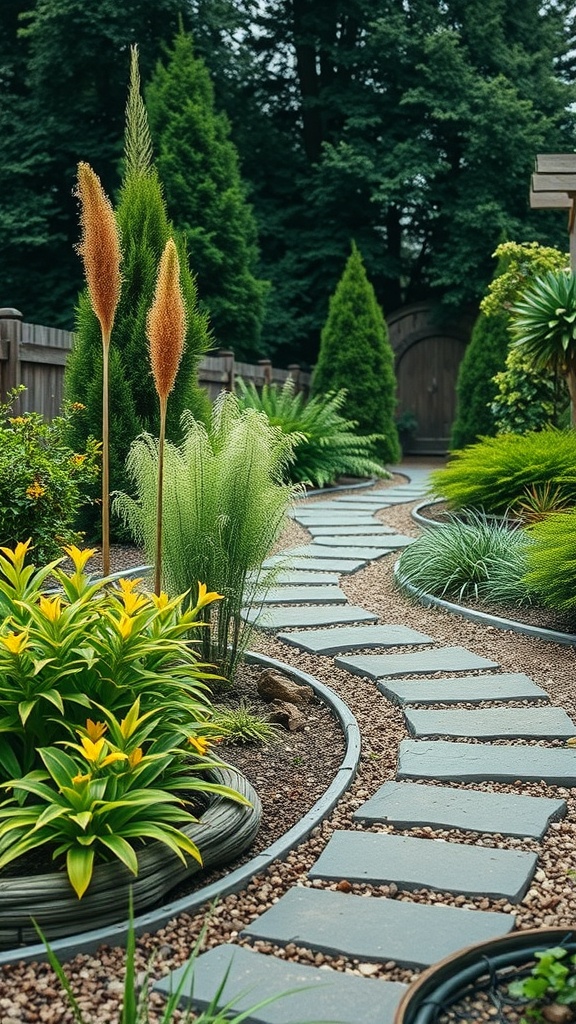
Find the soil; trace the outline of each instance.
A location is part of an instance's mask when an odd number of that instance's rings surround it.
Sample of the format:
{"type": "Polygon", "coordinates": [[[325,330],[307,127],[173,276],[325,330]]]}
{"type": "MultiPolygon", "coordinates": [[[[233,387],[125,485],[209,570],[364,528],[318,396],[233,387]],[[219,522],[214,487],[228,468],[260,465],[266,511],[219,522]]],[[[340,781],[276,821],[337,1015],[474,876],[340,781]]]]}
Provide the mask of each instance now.
{"type": "MultiPolygon", "coordinates": [[[[334,883],[308,879],[307,873],[335,829],[359,829],[352,813],[384,782],[395,777],[398,745],[407,733],[402,711],[381,697],[371,681],[335,668],[332,658],[305,654],[267,634],[258,633],[250,647],[308,672],[333,689],[349,706],[359,722],[364,746],[357,778],[329,817],[282,862],[275,862],[242,891],[223,898],[207,920],[205,948],[227,941],[249,945],[239,933],[293,885],[335,888],[334,883]]],[[[384,557],[340,581],[349,601],[377,613],[380,622],[399,623],[433,635],[438,646],[460,645],[497,661],[504,672],[525,672],[549,693],[553,705],[562,706],[573,718],[576,714],[576,649],[472,622],[436,608],[425,609],[399,592],[394,582],[393,557],[384,557]]],[[[352,892],[373,897],[516,913],[516,927],[572,926],[576,918],[576,884],[570,873],[576,864],[576,791],[542,784],[521,783],[521,793],[565,798],[569,811],[564,819],[552,824],[542,843],[497,835],[414,828],[403,834],[492,847],[533,851],[539,855],[538,869],[522,902],[513,906],[505,901],[422,889],[408,892],[391,883],[385,885],[349,884],[352,892]]],[[[285,830],[293,791],[312,785],[325,789],[333,777],[333,760],[327,769],[325,760],[334,743],[332,738],[311,750],[316,726],[301,735],[305,753],[294,751],[295,733],[284,739],[284,751],[271,752],[270,770],[247,749],[241,753],[249,770],[259,773],[257,785],[267,805],[266,830],[259,839],[267,845],[273,829],[285,830]],[[293,761],[301,756],[310,758],[302,767],[293,761]]],[[[49,966],[15,963],[0,972],[0,1024],[71,1023],[73,1019],[49,966]]],[[[112,1024],[119,1019],[124,959],[124,950],[101,947],[95,954],[78,956],[65,967],[89,1024],[112,1024]]],[[[207,913],[183,914],[154,934],[142,936],[138,943],[138,968],[142,971],[154,953],[153,978],[174,969],[189,956],[207,913]]],[[[352,957],[316,954],[293,943],[281,949],[263,941],[253,945],[266,954],[363,976],[365,966],[352,957]]],[[[385,508],[377,517],[400,532],[417,537],[419,529],[410,516],[410,505],[385,508]]],[[[371,966],[371,984],[381,978],[409,982],[416,974],[391,962],[371,966]]],[[[290,547],[309,538],[304,529],[291,522],[280,546],[290,547]]],[[[492,782],[478,785],[456,783],[452,786],[518,793],[519,786],[492,782]]],[[[150,1024],[160,1019],[161,999],[151,997],[150,1024]]],[[[393,832],[393,827],[385,823],[369,827],[376,832],[393,832]]],[[[542,741],[518,742],[520,746],[549,745],[542,741]]]]}

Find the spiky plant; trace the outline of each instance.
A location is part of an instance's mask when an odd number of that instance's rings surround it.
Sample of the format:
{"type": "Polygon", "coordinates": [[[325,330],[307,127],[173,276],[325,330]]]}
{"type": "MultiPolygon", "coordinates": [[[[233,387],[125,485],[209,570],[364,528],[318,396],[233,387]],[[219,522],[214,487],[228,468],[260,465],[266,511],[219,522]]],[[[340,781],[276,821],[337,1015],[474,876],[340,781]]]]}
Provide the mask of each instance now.
{"type": "Polygon", "coordinates": [[[78,166],[77,192],[81,205],[81,241],[77,248],[83,260],[91,306],[100,324],[103,367],[102,392],[102,555],[104,576],[110,573],[109,503],[109,436],[108,373],[110,340],[121,289],[120,261],[121,255],[119,234],[112,206],[103,189],[99,178],[87,163],[80,162],[78,166]]]}
{"type": "MultiPolygon", "coordinates": [[[[163,506],[164,522],[162,551],[163,587],[171,595],[190,590],[190,602],[195,603],[202,585],[224,597],[213,614],[212,628],[202,631],[203,660],[217,664],[230,679],[248,637],[248,627],[241,614],[243,607],[249,606],[263,582],[252,575],[262,564],[283,525],[287,509],[298,489],[282,482],[293,449],[292,440],[255,410],[242,410],[234,395],[222,393],[214,404],[211,426],[207,429],[186,412],[182,418],[183,440],[179,446],[166,441],[163,506]]],[[[144,546],[149,558],[155,551],[155,500],[159,458],[158,441],[146,433],[133,442],[126,467],[135,489],[136,500],[124,494],[116,496],[114,506],[131,531],[136,542],[144,546]]],[[[209,622],[210,611],[207,607],[205,621],[209,622]]]]}
{"type": "Polygon", "coordinates": [[[576,611],[576,508],[569,511],[555,512],[527,529],[533,542],[528,554],[526,574],[524,580],[529,589],[539,595],[540,600],[548,606],[558,610],[576,611]]]}
{"type": "Polygon", "coordinates": [[[432,492],[443,496],[454,509],[473,508],[496,514],[503,514],[520,498],[524,496],[527,487],[549,483],[558,488],[558,497],[576,503],[576,431],[547,429],[523,434],[502,434],[492,438],[484,438],[478,443],[454,453],[445,468],[434,471],[430,476],[432,492]]]}
{"type": "Polygon", "coordinates": [[[182,355],[186,330],[186,316],[179,277],[180,270],[177,251],[173,239],[168,239],[160,262],[155,296],[147,318],[147,335],[150,346],[150,359],[154,381],[160,405],[159,457],[157,491],[157,516],[155,558],[155,593],[159,596],[161,587],[163,480],[163,470],[167,403],[168,397],[173,388],[182,355]]]}
{"type": "Polygon", "coordinates": [[[375,434],[362,436],[356,433],[356,423],[345,418],[340,411],[346,403],[346,389],[338,392],[306,398],[303,393],[295,393],[293,378],[287,378],[281,389],[275,384],[265,384],[260,394],[253,384],[238,380],[239,397],[242,408],[250,408],[265,414],[270,422],[292,438],[294,446],[294,458],[288,467],[291,481],[322,487],[334,482],[340,475],[389,477],[388,473],[376,458],[375,445],[381,436],[375,434]]]}
{"type": "Polygon", "coordinates": [[[243,700],[234,708],[215,707],[212,722],[216,729],[222,729],[225,743],[234,745],[253,744],[265,745],[278,739],[278,727],[266,719],[253,707],[243,700]]]}

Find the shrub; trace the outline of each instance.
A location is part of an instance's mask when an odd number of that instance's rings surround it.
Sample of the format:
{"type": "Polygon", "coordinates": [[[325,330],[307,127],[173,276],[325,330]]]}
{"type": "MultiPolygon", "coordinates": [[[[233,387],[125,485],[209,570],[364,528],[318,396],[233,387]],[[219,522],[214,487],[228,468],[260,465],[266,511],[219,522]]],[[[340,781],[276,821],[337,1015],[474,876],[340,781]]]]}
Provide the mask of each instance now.
{"type": "Polygon", "coordinates": [[[347,394],[345,410],[347,417],[357,423],[359,433],[369,435],[376,433],[382,436],[376,446],[377,457],[384,462],[396,462],[402,457],[394,417],[396,402],[396,380],[394,372],[394,358],[383,313],[378,305],[373,287],[368,280],[360,253],[353,243],[352,251],[335,292],[330,301],[328,318],[322,332],[318,360],[313,377],[313,393],[334,393],[345,387],[347,394]]]}
{"type": "Polygon", "coordinates": [[[184,853],[199,859],[198,849],[176,826],[192,819],[181,794],[187,791],[212,791],[235,797],[234,792],[204,780],[201,773],[216,762],[207,753],[214,730],[205,679],[209,678],[189,639],[204,604],[218,596],[201,593],[197,605],[182,613],[182,600],[137,592],[138,580],[120,580],[117,589],[108,589],[102,580],[92,584],[83,570],[92,552],[66,548],[75,568],[71,574],[61,571],[58,560],[39,569],[24,564],[30,545],[20,543],[13,551],[4,547],[0,556],[0,605],[4,616],[0,630],[0,779],[10,798],[0,806],[0,870],[28,851],[47,844],[56,858],[65,856],[69,881],[80,898],[90,883],[95,858],[117,858],[136,874],[139,867],[134,847],[143,839],[159,840],[184,860],[184,853]],[[62,592],[43,594],[45,579],[52,572],[62,592]]]}
{"type": "Polygon", "coordinates": [[[493,379],[496,391],[490,410],[497,433],[513,433],[520,434],[553,426],[563,426],[567,411],[568,399],[565,383],[553,372],[534,369],[531,362],[527,359],[519,348],[513,346],[506,357],[505,369],[495,375],[493,379]]]}
{"type": "Polygon", "coordinates": [[[479,443],[454,453],[445,468],[432,472],[430,476],[432,491],[442,495],[454,509],[473,508],[495,514],[502,514],[524,495],[527,487],[551,483],[559,488],[561,498],[576,503],[576,432],[548,429],[521,435],[504,433],[493,438],[482,438],[479,443]]]}
{"type": "Polygon", "coordinates": [[[576,610],[576,508],[565,512],[559,511],[547,516],[541,521],[528,528],[533,543],[528,553],[528,563],[525,582],[529,590],[538,593],[542,602],[553,609],[572,611],[576,610]]]}
{"type": "MultiPolygon", "coordinates": [[[[248,636],[248,626],[241,618],[241,608],[251,602],[256,584],[249,573],[260,568],[284,522],[286,511],[297,491],[293,486],[282,483],[286,465],[292,454],[292,440],[255,410],[241,410],[236,397],[223,392],[215,403],[209,430],[185,413],[182,421],[184,438],[179,446],[169,443],[165,446],[164,521],[162,559],[164,588],[171,594],[188,591],[191,604],[197,602],[201,580],[224,598],[212,615],[207,608],[204,620],[212,625],[201,636],[203,660],[218,664],[225,675],[231,676],[248,636]]],[[[149,558],[154,552],[158,443],[149,435],[143,435],[132,444],[127,468],[136,491],[136,500],[122,493],[115,498],[115,508],[132,532],[136,543],[143,545],[149,558]]]]}
{"type": "Polygon", "coordinates": [[[260,394],[253,383],[246,385],[244,381],[238,380],[240,406],[245,409],[250,408],[264,413],[272,425],[280,428],[284,434],[289,435],[294,446],[294,458],[286,466],[291,481],[322,487],[334,482],[341,475],[389,477],[388,473],[376,459],[375,447],[380,435],[360,435],[355,432],[356,423],[345,418],[340,411],[346,403],[346,390],[326,395],[320,394],[308,399],[301,393],[295,395],[293,379],[288,378],[280,390],[276,385],[265,384],[260,394]]]}
{"type": "Polygon", "coordinates": [[[80,535],[74,531],[73,526],[78,510],[86,499],[82,488],[96,478],[99,471],[99,446],[90,436],[83,448],[75,452],[66,442],[69,424],[79,410],[66,405],[64,414],[46,423],[38,412],[11,416],[13,403],[26,388],[21,387],[10,392],[7,403],[0,404],[0,542],[5,546],[13,546],[20,541],[30,538],[39,560],[44,561],[61,553],[62,545],[78,541],[80,535]]]}
{"type": "Polygon", "coordinates": [[[403,551],[399,561],[399,583],[407,582],[422,592],[459,600],[485,600],[508,604],[520,604],[529,602],[529,595],[521,580],[526,568],[526,552],[531,543],[523,531],[511,528],[508,523],[490,523],[482,515],[467,511],[465,519],[454,519],[441,527],[427,528],[421,536],[403,551]]]}
{"type": "Polygon", "coordinates": [[[492,434],[496,431],[489,404],[495,398],[497,387],[493,380],[495,375],[504,365],[509,344],[508,315],[501,312],[488,316],[481,312],[475,323],[470,340],[459,368],[456,387],[457,397],[457,410],[451,437],[451,448],[458,449],[473,443],[480,436],[492,434]]]}

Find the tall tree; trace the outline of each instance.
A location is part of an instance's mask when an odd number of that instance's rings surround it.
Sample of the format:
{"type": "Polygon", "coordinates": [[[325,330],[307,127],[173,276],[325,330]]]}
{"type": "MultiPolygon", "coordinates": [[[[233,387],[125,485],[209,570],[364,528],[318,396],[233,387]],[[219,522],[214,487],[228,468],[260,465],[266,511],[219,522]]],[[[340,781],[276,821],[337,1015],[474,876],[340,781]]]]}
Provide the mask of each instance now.
{"type": "Polygon", "coordinates": [[[260,339],[267,283],[256,278],[258,256],[256,224],[247,200],[240,173],[237,151],[229,136],[230,130],[226,114],[216,112],[209,73],[203,61],[195,55],[191,36],[181,30],[168,53],[166,63],[159,62],[146,92],[146,102],[156,154],[156,164],[163,186],[169,215],[183,233],[188,247],[190,263],[196,274],[201,305],[208,310],[215,341],[222,348],[233,348],[238,358],[245,359],[261,354],[260,339]]]}

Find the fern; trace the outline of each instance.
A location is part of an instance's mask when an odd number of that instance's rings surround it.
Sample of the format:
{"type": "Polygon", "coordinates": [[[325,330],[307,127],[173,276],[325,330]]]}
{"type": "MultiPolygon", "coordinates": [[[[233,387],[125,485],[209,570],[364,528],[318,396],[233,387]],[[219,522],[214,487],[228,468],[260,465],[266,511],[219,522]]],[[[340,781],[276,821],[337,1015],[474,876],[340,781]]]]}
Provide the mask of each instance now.
{"type": "MultiPolygon", "coordinates": [[[[284,524],[287,509],[299,490],[282,482],[292,451],[292,439],[270,424],[265,416],[253,410],[241,410],[234,395],[222,393],[215,402],[209,430],[185,412],[182,418],[184,437],[180,445],[165,444],[164,522],[162,553],[163,587],[171,596],[189,591],[189,601],[196,603],[199,581],[224,598],[204,610],[209,627],[201,633],[203,660],[216,665],[230,679],[249,638],[249,627],[241,616],[241,609],[253,603],[266,581],[255,576],[284,524]]],[[[136,499],[122,493],[115,496],[114,507],[150,559],[154,550],[155,491],[158,467],[158,442],[147,433],[134,440],[127,462],[127,472],[134,484],[136,499]]]]}
{"type": "Polygon", "coordinates": [[[289,377],[281,387],[265,384],[260,395],[253,383],[247,384],[240,379],[238,383],[241,406],[265,413],[270,422],[292,438],[294,457],[288,468],[291,481],[322,487],[334,482],[340,475],[389,477],[388,473],[376,459],[375,444],[380,438],[379,434],[360,435],[355,432],[356,422],[345,418],[340,411],[347,401],[345,389],[325,395],[321,393],[308,400],[302,393],[294,394],[294,381],[289,377]]]}

